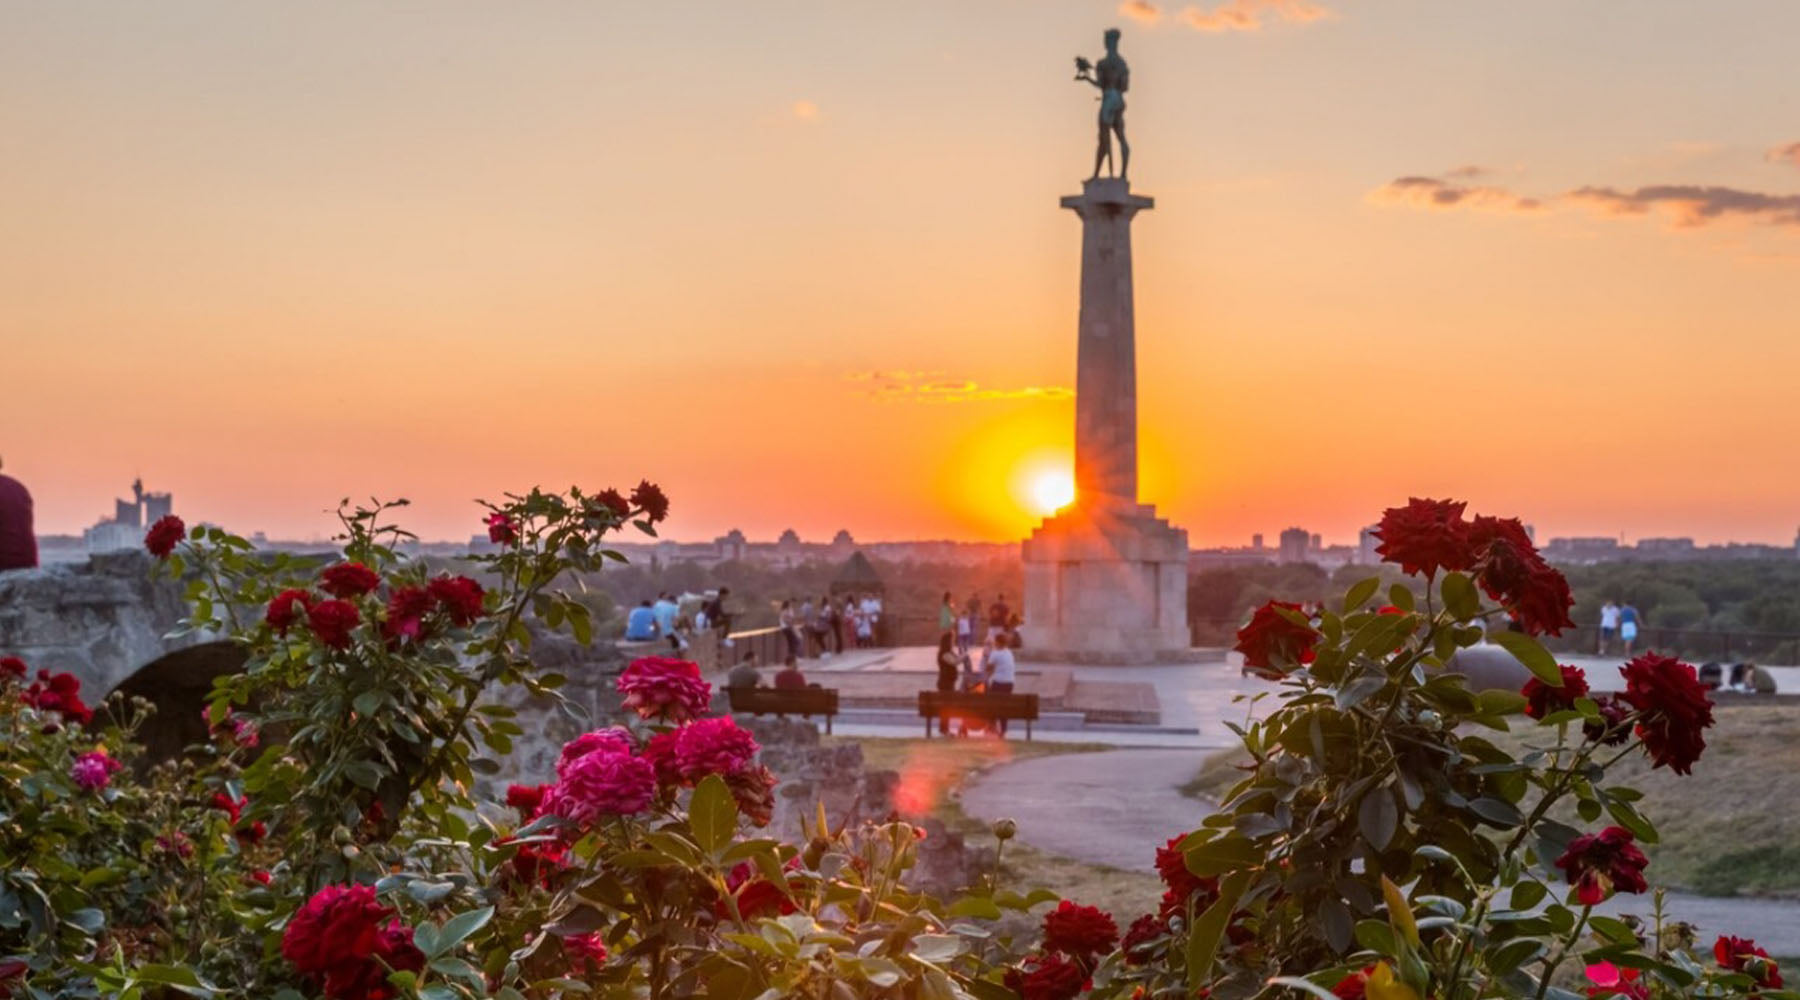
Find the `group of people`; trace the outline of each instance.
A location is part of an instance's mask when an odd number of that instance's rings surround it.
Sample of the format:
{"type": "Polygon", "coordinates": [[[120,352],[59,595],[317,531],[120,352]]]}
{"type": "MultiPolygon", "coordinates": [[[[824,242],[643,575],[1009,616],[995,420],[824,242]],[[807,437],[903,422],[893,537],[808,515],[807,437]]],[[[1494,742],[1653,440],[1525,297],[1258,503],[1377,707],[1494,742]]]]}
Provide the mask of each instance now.
{"type": "Polygon", "coordinates": [[[1022,617],[1007,604],[1005,593],[998,594],[993,602],[984,608],[979,594],[973,594],[959,607],[955,604],[952,593],[944,592],[940,606],[938,626],[940,632],[951,636],[957,652],[966,656],[978,643],[991,644],[996,637],[1004,637],[1008,642],[1008,648],[1017,649],[1020,645],[1019,629],[1023,622],[1022,617]]]}
{"type": "Polygon", "coordinates": [[[729,587],[721,587],[716,593],[703,597],[684,596],[669,592],[659,592],[654,600],[645,599],[627,613],[624,638],[628,641],[641,642],[663,640],[677,653],[685,651],[693,634],[716,628],[729,635],[731,619],[727,603],[731,593],[729,587]]]}
{"type": "Polygon", "coordinates": [[[1613,652],[1615,641],[1622,644],[1622,654],[1628,658],[1632,656],[1643,618],[1642,614],[1628,601],[1622,605],[1609,598],[1605,602],[1600,610],[1600,632],[1598,644],[1598,655],[1605,656],[1613,652]]]}
{"type": "MultiPolygon", "coordinates": [[[[1012,694],[1016,686],[1017,622],[1008,611],[1003,619],[1007,624],[989,626],[987,636],[981,647],[979,664],[975,661],[970,633],[961,628],[966,616],[956,616],[951,628],[942,630],[936,654],[936,689],[941,692],[1012,694]]],[[[940,733],[948,736],[951,732],[949,715],[939,719],[940,733]]],[[[957,735],[968,736],[968,719],[958,719],[957,735]]],[[[996,732],[1004,737],[1007,727],[1004,718],[996,721],[996,732]]],[[[1003,595],[995,604],[1005,608],[1003,595]]],[[[945,594],[945,606],[949,607],[950,595],[945,594]]]]}
{"type": "Polygon", "coordinates": [[[795,659],[807,657],[812,648],[821,655],[844,652],[848,648],[869,648],[876,644],[883,605],[881,595],[871,592],[860,594],[846,594],[839,600],[823,594],[816,603],[810,599],[782,601],[778,609],[778,626],[783,634],[788,656],[795,659]]]}

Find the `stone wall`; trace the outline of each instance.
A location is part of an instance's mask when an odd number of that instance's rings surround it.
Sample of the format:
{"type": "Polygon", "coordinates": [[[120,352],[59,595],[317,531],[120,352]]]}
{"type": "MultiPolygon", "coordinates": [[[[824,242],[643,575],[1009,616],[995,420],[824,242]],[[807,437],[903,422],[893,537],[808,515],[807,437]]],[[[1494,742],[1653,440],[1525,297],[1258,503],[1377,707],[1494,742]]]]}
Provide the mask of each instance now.
{"type": "Polygon", "coordinates": [[[186,612],[180,583],[165,579],[152,580],[150,557],[139,550],[97,555],[85,563],[0,572],[0,655],[21,655],[32,668],[71,673],[79,678],[92,703],[143,667],[171,653],[206,640],[201,636],[164,639],[186,612]]]}

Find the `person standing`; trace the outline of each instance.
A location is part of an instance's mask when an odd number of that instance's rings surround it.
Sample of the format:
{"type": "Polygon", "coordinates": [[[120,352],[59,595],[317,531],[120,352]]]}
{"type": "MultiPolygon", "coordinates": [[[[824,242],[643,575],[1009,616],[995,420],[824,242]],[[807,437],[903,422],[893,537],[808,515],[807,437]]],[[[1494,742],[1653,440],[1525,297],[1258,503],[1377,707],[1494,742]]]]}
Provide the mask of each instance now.
{"type": "MultiPolygon", "coordinates": [[[[994,648],[987,656],[984,663],[987,675],[987,692],[995,694],[1010,694],[1014,691],[1016,676],[1016,664],[1013,654],[1009,648],[1006,635],[1003,630],[993,639],[994,648]]],[[[1003,739],[1007,731],[1007,721],[1002,718],[997,721],[996,730],[1003,739]]]]}
{"type": "Polygon", "coordinates": [[[1005,596],[1001,592],[988,610],[989,639],[1005,636],[1010,626],[1011,610],[1005,600],[1005,596]]]}
{"type": "Polygon", "coordinates": [[[0,571],[35,568],[40,563],[35,535],[33,500],[25,485],[9,476],[0,473],[0,571]]]}
{"type": "Polygon", "coordinates": [[[1598,655],[1603,656],[1608,655],[1619,626],[1621,610],[1615,602],[1609,597],[1600,610],[1598,655]]]}
{"type": "MultiPolygon", "coordinates": [[[[936,681],[936,690],[941,694],[947,695],[956,691],[960,680],[962,658],[954,648],[954,636],[950,631],[944,631],[941,635],[936,657],[937,674],[936,681]]],[[[940,734],[949,735],[949,712],[940,710],[940,734]]]]}
{"type": "Polygon", "coordinates": [[[944,592],[940,606],[938,618],[940,634],[953,634],[956,616],[951,592],[944,592]]]}
{"type": "Polygon", "coordinates": [[[1623,654],[1627,659],[1633,656],[1635,642],[1640,628],[1641,616],[1633,604],[1627,601],[1619,613],[1619,635],[1623,645],[1623,654]]]}
{"type": "Polygon", "coordinates": [[[726,603],[731,590],[727,587],[720,587],[715,596],[704,605],[703,610],[710,627],[719,630],[723,635],[721,646],[730,647],[730,615],[726,609],[726,603]]]}
{"type": "Polygon", "coordinates": [[[681,643],[677,635],[675,626],[679,608],[672,595],[667,592],[659,592],[657,600],[652,607],[654,618],[658,632],[670,645],[673,650],[679,652],[681,643]]]}
{"type": "Polygon", "coordinates": [[[974,617],[972,612],[966,608],[956,616],[956,650],[966,658],[969,654],[972,644],[974,628],[974,617]]]}
{"type": "Polygon", "coordinates": [[[802,645],[800,633],[797,627],[793,603],[791,599],[782,601],[779,608],[778,621],[786,646],[786,659],[790,661],[795,660],[799,657],[802,645]]]}

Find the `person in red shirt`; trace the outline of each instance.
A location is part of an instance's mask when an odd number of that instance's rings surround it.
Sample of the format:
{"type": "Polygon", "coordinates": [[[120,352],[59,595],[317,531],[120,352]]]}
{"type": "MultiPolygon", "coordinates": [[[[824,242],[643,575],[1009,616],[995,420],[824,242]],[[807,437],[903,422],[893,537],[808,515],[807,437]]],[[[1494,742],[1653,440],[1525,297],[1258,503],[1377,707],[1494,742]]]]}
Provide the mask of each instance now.
{"type": "Polygon", "coordinates": [[[34,568],[38,565],[38,553],[34,530],[33,502],[30,494],[23,484],[8,476],[0,473],[0,571],[34,568]]]}
{"type": "Polygon", "coordinates": [[[791,655],[787,657],[783,669],[777,673],[773,679],[774,688],[781,690],[803,689],[807,687],[807,683],[803,674],[797,667],[796,658],[791,655]]]}

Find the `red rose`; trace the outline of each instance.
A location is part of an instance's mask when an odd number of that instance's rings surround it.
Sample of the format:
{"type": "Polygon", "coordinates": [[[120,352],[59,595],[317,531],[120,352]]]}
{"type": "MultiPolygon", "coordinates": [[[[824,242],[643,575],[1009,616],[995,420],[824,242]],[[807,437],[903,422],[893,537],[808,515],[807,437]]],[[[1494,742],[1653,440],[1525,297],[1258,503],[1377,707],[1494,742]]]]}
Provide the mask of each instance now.
{"type": "Polygon", "coordinates": [[[1088,987],[1088,974],[1079,964],[1058,954],[1029,956],[1020,967],[1007,969],[1003,983],[1023,1000],[1073,1000],[1088,987]]]}
{"type": "Polygon", "coordinates": [[[373,958],[357,962],[341,962],[328,971],[322,986],[325,995],[332,1000],[392,1000],[398,993],[386,980],[391,971],[418,971],[424,967],[425,957],[413,943],[413,931],[396,920],[377,930],[373,958]]]}
{"type": "Polygon", "coordinates": [[[1468,524],[1461,518],[1467,503],[1459,501],[1410,498],[1407,506],[1385,510],[1375,534],[1383,540],[1375,552],[1386,562],[1399,564],[1405,573],[1433,577],[1440,569],[1455,571],[1468,569],[1473,559],[1467,535],[1468,524]]]}
{"type": "Polygon", "coordinates": [[[28,673],[28,668],[26,664],[21,658],[14,656],[0,658],[0,673],[20,678],[26,677],[28,673]]]}
{"type": "Polygon", "coordinates": [[[630,498],[631,504],[640,509],[651,522],[660,522],[666,518],[669,507],[669,501],[659,487],[644,479],[632,492],[630,498]]]}
{"type": "Polygon", "coordinates": [[[1063,899],[1056,908],[1046,913],[1043,924],[1043,948],[1048,951],[1064,953],[1085,961],[1097,955],[1111,951],[1119,938],[1117,925],[1111,916],[1095,907],[1075,904],[1063,899]]]}
{"type": "Polygon", "coordinates": [[[329,974],[334,966],[345,963],[363,963],[375,956],[382,922],[395,912],[378,902],[373,888],[365,885],[326,886],[305,903],[289,922],[283,933],[281,953],[302,975],[315,978],[329,974]]]}
{"type": "Polygon", "coordinates": [[[359,597],[374,591],[379,587],[381,580],[375,572],[360,562],[346,562],[329,567],[321,573],[320,589],[336,597],[348,599],[359,597]]]}
{"type": "Polygon", "coordinates": [[[346,601],[334,599],[320,602],[309,610],[307,617],[309,626],[314,635],[322,644],[335,649],[345,649],[349,644],[351,631],[361,622],[360,613],[354,605],[346,601]]]}
{"type": "Polygon", "coordinates": [[[512,784],[508,787],[505,799],[508,806],[518,811],[522,819],[528,822],[537,817],[541,810],[543,799],[551,786],[547,784],[531,785],[512,784]]]}
{"type": "Polygon", "coordinates": [[[390,641],[423,640],[425,633],[425,617],[435,609],[437,601],[426,588],[414,586],[398,587],[391,593],[387,606],[387,616],[384,626],[384,633],[390,641]]]}
{"type": "Polygon", "coordinates": [[[1757,946],[1753,940],[1721,935],[1714,944],[1714,958],[1722,969],[1748,974],[1754,981],[1757,987],[1765,989],[1779,989],[1784,986],[1777,963],[1769,958],[1767,951],[1757,946]]]}
{"type": "Polygon", "coordinates": [[[227,813],[231,824],[235,826],[239,821],[242,809],[248,804],[246,798],[233,799],[224,792],[215,792],[209,804],[210,808],[216,809],[227,813]]]}
{"type": "Polygon", "coordinates": [[[1587,967],[1586,974],[1589,980],[1595,984],[1587,989],[1587,996],[1592,1000],[1603,998],[1619,998],[1623,1000],[1649,1000],[1647,984],[1641,981],[1639,969],[1620,969],[1610,963],[1602,961],[1587,967]]]}
{"type": "Polygon", "coordinates": [[[490,515],[485,521],[490,542],[497,545],[511,545],[518,540],[517,525],[510,516],[504,513],[497,512],[490,515]]]}
{"type": "Polygon", "coordinates": [[[1332,994],[1342,1000],[1364,1000],[1366,993],[1366,986],[1371,974],[1375,971],[1375,966],[1368,966],[1345,976],[1331,988],[1332,994]]]}
{"type": "Polygon", "coordinates": [[[233,835],[241,844],[252,845],[261,842],[267,836],[267,828],[263,821],[257,820],[247,826],[239,828],[233,831],[233,835]]]}
{"type": "Polygon", "coordinates": [[[517,882],[525,885],[540,884],[548,888],[554,876],[562,870],[566,862],[567,852],[563,846],[553,843],[528,843],[520,846],[510,863],[510,873],[517,882]]]}
{"type": "Polygon", "coordinates": [[[173,551],[176,545],[186,537],[186,527],[181,518],[171,514],[164,516],[151,525],[145,536],[144,545],[148,552],[159,559],[167,558],[173,551]]]}
{"type": "Polygon", "coordinates": [[[674,753],[680,730],[672,729],[655,733],[644,743],[640,756],[654,764],[659,784],[666,786],[681,786],[684,782],[674,753]]]}
{"type": "Polygon", "coordinates": [[[1301,605],[1287,602],[1269,601],[1254,613],[1249,623],[1237,631],[1235,650],[1242,653],[1248,668],[1280,672],[1293,665],[1311,663],[1315,657],[1314,648],[1319,636],[1312,628],[1294,623],[1276,609],[1283,608],[1296,612],[1301,612],[1301,605]]]}
{"type": "Polygon", "coordinates": [[[271,600],[265,613],[265,622],[280,635],[285,636],[290,628],[298,619],[300,612],[311,613],[313,606],[313,598],[307,591],[298,589],[288,589],[282,591],[271,600]]]}
{"type": "Polygon", "coordinates": [[[594,499],[600,505],[604,507],[615,517],[621,519],[628,517],[631,511],[631,505],[621,493],[615,489],[609,488],[599,493],[594,499]]]}
{"type": "Polygon", "coordinates": [[[1699,684],[1694,666],[1654,653],[1644,653],[1620,668],[1627,685],[1621,697],[1641,713],[1635,730],[1656,767],[1668,766],[1678,774],[1689,774],[1705,747],[1703,731],[1713,723],[1712,706],[1705,688],[1699,684]]]}
{"type": "Polygon", "coordinates": [[[1636,845],[1632,833],[1621,827],[1611,826],[1596,834],[1578,836],[1554,863],[1565,872],[1570,884],[1577,887],[1577,898],[1584,905],[1591,906],[1603,901],[1614,891],[1641,893],[1649,888],[1643,874],[1648,862],[1636,845]]]}
{"type": "Polygon", "coordinates": [[[270,885],[272,881],[272,874],[265,870],[258,869],[248,873],[247,878],[261,885],[266,886],[270,885]]]}
{"type": "Polygon", "coordinates": [[[1557,711],[1573,708],[1575,700],[1587,696],[1589,689],[1584,672],[1578,667],[1559,664],[1562,676],[1562,686],[1554,687],[1533,676],[1524,686],[1521,692],[1528,702],[1525,712],[1530,718],[1541,719],[1557,711]]]}
{"type": "Polygon", "coordinates": [[[430,581],[428,591],[453,624],[465,628],[483,613],[483,590],[477,582],[465,576],[449,577],[445,576],[430,581]]]}
{"type": "Polygon", "coordinates": [[[0,960],[0,1000],[14,996],[13,987],[24,985],[24,977],[31,970],[27,962],[17,959],[0,960]]]}
{"type": "Polygon", "coordinates": [[[1474,556],[1474,575],[1488,596],[1512,610],[1523,628],[1531,634],[1559,635],[1563,629],[1575,627],[1569,614],[1574,599],[1563,575],[1542,559],[1520,521],[1478,515],[1469,526],[1467,534],[1474,556]]]}
{"type": "Polygon", "coordinates": [[[57,712],[67,721],[82,725],[88,724],[93,719],[93,711],[80,699],[80,680],[67,672],[52,674],[47,670],[39,670],[37,679],[22,692],[21,699],[25,704],[43,712],[57,712]]]}
{"type": "Polygon", "coordinates": [[[1583,727],[1584,738],[1607,745],[1619,745],[1625,743],[1631,732],[1623,725],[1630,714],[1630,707],[1615,695],[1601,695],[1594,698],[1601,719],[1586,721],[1583,727]]]}
{"type": "Polygon", "coordinates": [[[725,780],[741,813],[755,826],[764,827],[772,821],[774,808],[774,790],[777,780],[767,766],[757,764],[726,775],[725,780]]]}
{"type": "Polygon", "coordinates": [[[1202,910],[1211,903],[1218,893],[1217,879],[1195,875],[1188,868],[1180,845],[1187,835],[1177,835],[1156,850],[1155,866],[1168,891],[1165,897],[1164,916],[1170,915],[1169,902],[1174,902],[1174,912],[1181,911],[1190,897],[1200,895],[1198,906],[1202,910]]]}
{"type": "Polygon", "coordinates": [[[1154,957],[1149,948],[1150,943],[1168,933],[1163,921],[1153,914],[1144,914],[1133,921],[1124,936],[1121,946],[1125,961],[1129,965],[1140,965],[1151,961],[1154,957]]]}

